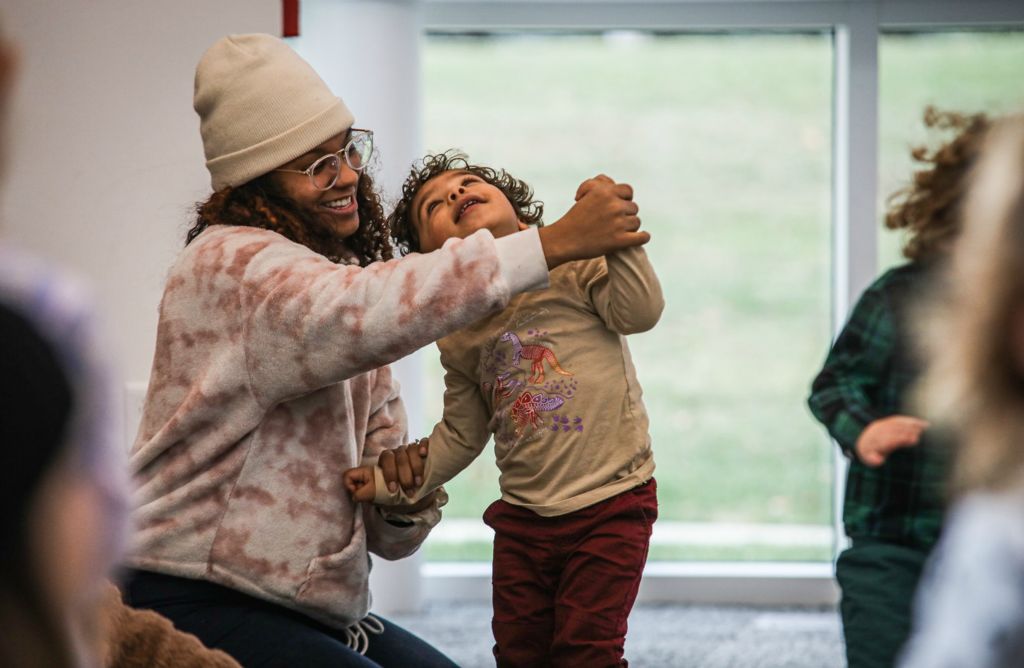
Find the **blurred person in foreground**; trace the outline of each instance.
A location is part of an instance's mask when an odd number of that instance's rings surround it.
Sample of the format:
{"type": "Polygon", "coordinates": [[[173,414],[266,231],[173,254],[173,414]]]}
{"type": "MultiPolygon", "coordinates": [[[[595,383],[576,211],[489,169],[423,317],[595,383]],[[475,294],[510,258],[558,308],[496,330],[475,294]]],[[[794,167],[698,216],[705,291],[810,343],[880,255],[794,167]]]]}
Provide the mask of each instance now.
{"type": "MultiPolygon", "coordinates": [[[[229,657],[203,647],[196,638],[176,631],[166,618],[127,607],[108,578],[123,552],[128,532],[128,482],[126,454],[118,437],[112,389],[93,322],[91,303],[77,283],[0,239],[0,629],[0,666],[24,668],[81,668],[97,666],[128,668],[185,666],[238,667],[229,657]]],[[[15,51],[0,32],[0,167],[6,155],[8,108],[16,67],[15,51]]]]}
{"type": "Polygon", "coordinates": [[[924,337],[932,358],[923,384],[922,399],[927,413],[950,425],[959,445],[952,468],[953,503],[945,532],[923,578],[915,609],[915,630],[901,662],[905,668],[976,668],[1024,666],[1024,114],[999,122],[989,133],[967,201],[963,232],[924,337]]]}
{"type": "Polygon", "coordinates": [[[910,390],[921,373],[922,354],[913,337],[912,318],[933,280],[947,260],[961,227],[960,208],[970,174],[990,123],[986,116],[939,112],[929,107],[925,113],[925,126],[953,135],[935,148],[919,147],[911,155],[920,166],[909,185],[890,198],[885,227],[908,233],[902,252],[907,262],[886,271],[862,294],[812,385],[809,405],[813,414],[828,430],[850,461],[843,510],[844,528],[852,543],[838,558],[835,574],[842,591],[840,606],[847,657],[850,668],[873,668],[892,666],[910,630],[912,599],[925,563],[939,536],[943,524],[948,457],[934,430],[910,405],[910,390]]]}

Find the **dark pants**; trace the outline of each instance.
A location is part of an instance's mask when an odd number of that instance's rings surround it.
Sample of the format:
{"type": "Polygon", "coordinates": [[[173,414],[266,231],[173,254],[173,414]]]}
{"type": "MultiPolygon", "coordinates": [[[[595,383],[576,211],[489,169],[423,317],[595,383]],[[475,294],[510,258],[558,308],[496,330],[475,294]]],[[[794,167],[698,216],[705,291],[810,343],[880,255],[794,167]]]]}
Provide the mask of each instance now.
{"type": "Polygon", "coordinates": [[[133,607],[153,610],[170,619],[178,629],[194,634],[207,646],[225,651],[245,667],[285,668],[301,666],[305,668],[337,667],[368,668],[455,668],[455,664],[427,643],[398,626],[379,618],[385,628],[381,635],[368,634],[369,646],[364,656],[346,646],[346,631],[325,626],[303,615],[212,583],[163,575],[144,571],[130,571],[124,588],[126,603],[133,607]]]}
{"type": "Polygon", "coordinates": [[[842,591],[840,607],[849,668],[888,668],[894,664],[910,632],[913,599],[929,550],[875,540],[854,539],[852,546],[841,554],[836,564],[836,576],[842,591]]]}
{"type": "Polygon", "coordinates": [[[589,507],[560,517],[541,517],[531,511],[502,501],[493,502],[484,515],[484,521],[495,530],[493,577],[493,630],[495,638],[494,653],[499,667],[538,668],[557,666],[595,668],[629,665],[623,657],[628,615],[635,600],[648,551],[650,535],[657,515],[656,482],[652,479],[648,483],[589,507]]]}

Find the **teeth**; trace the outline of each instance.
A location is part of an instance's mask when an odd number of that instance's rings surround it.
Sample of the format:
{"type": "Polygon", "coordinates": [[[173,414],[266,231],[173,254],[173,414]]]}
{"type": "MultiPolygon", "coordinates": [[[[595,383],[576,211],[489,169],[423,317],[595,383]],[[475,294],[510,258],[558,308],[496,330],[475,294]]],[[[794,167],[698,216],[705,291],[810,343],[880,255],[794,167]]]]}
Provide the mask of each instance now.
{"type": "Polygon", "coordinates": [[[330,208],[342,208],[346,207],[350,205],[352,201],[352,196],[347,196],[332,201],[326,202],[323,205],[330,208]]]}

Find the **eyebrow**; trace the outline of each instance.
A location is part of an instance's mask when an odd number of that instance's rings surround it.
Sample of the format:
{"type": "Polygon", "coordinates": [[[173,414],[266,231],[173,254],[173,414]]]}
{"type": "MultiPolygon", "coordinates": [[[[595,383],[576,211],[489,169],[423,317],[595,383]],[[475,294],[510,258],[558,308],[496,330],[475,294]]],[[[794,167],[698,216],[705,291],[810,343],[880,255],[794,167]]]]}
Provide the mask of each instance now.
{"type": "MultiPolygon", "coordinates": [[[[300,161],[312,157],[321,157],[329,154],[334,153],[323,145],[320,145],[313,148],[301,155],[295,158],[292,162],[300,161]]],[[[346,145],[351,138],[351,129],[345,133],[342,149],[346,145]]]]}

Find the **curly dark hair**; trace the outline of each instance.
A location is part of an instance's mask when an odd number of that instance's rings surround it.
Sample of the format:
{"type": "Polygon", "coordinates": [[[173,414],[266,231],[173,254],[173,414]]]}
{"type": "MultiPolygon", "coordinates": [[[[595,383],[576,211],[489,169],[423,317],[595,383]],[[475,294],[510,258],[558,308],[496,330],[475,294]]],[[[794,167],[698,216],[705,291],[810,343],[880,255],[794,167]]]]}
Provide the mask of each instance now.
{"type": "Polygon", "coordinates": [[[527,225],[543,226],[543,202],[535,199],[533,189],[525,182],[514,177],[503,169],[499,170],[470,163],[465,153],[453,149],[442,153],[429,154],[423,158],[419,165],[414,165],[403,185],[401,197],[387,220],[395,246],[402,254],[420,251],[420,241],[414,218],[413,201],[423,186],[431,179],[447,171],[458,171],[472,174],[502,191],[513,207],[519,219],[527,225]]]}
{"type": "Polygon", "coordinates": [[[949,249],[962,230],[960,210],[969,184],[969,175],[981,150],[985,136],[992,122],[982,113],[970,115],[940,111],[930,106],[925,109],[924,122],[927,127],[956,133],[953,138],[932,151],[922,145],[911,150],[912,159],[927,166],[915,173],[911,184],[888,197],[889,210],[885,218],[885,226],[889,229],[905,229],[910,234],[902,250],[904,256],[911,261],[926,260],[949,249]]]}
{"type": "Polygon", "coordinates": [[[195,222],[187,232],[185,245],[189,244],[209,226],[218,224],[255,227],[273,231],[322,255],[334,262],[340,262],[349,251],[355,254],[362,267],[376,261],[393,259],[393,249],[388,236],[388,229],[379,195],[369,174],[360,174],[356,193],[359,227],[353,235],[343,239],[316,225],[307,224],[303,211],[275,185],[269,173],[238,186],[225,188],[213,193],[207,200],[197,204],[195,222]]]}

